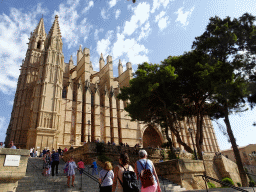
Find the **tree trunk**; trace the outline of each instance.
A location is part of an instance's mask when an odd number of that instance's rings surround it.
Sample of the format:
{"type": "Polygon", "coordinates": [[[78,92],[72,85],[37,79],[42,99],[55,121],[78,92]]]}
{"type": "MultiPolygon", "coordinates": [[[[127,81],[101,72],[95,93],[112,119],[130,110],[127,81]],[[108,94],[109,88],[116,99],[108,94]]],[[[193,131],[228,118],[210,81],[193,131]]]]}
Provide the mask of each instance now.
{"type": "Polygon", "coordinates": [[[224,109],[225,116],[224,121],[226,125],[227,129],[227,133],[228,133],[233,150],[236,161],[240,175],[243,187],[248,187],[248,183],[246,173],[245,173],[241,159],[241,157],[237,146],[236,141],[234,137],[233,132],[231,128],[231,127],[228,114],[228,106],[226,101],[224,109]]]}

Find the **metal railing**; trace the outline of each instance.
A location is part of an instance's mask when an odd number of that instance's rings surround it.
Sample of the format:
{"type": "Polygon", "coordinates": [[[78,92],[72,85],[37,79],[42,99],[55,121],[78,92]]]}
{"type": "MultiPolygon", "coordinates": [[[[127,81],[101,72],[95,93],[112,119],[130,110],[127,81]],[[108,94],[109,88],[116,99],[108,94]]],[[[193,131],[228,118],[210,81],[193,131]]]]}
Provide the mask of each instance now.
{"type": "Polygon", "coordinates": [[[225,182],[223,182],[219,180],[206,175],[197,175],[194,177],[202,177],[204,181],[205,180],[209,180],[208,179],[216,182],[229,187],[235,189],[239,191],[245,192],[249,192],[246,190],[242,189],[238,187],[236,187],[233,185],[229,184],[225,182]]]}

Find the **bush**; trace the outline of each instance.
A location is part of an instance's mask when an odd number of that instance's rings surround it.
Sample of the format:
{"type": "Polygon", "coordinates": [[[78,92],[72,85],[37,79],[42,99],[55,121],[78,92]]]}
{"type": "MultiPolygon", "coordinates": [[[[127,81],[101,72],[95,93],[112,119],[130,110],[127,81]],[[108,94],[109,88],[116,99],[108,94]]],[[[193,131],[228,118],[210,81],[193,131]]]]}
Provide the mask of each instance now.
{"type": "Polygon", "coordinates": [[[165,159],[165,150],[161,150],[160,153],[163,160],[165,159]]]}
{"type": "Polygon", "coordinates": [[[241,187],[241,183],[238,182],[237,185],[239,187],[241,187]]]}
{"type": "MultiPolygon", "coordinates": [[[[227,178],[223,178],[222,181],[223,182],[228,183],[226,184],[234,185],[234,181],[233,183],[232,179],[225,177],[227,178]]],[[[229,186],[223,185],[221,186],[226,187],[227,187],[229,186]]]]}
{"type": "Polygon", "coordinates": [[[250,181],[249,182],[249,187],[254,187],[255,186],[255,182],[252,180],[250,181]]]}
{"type": "Polygon", "coordinates": [[[215,184],[210,182],[207,183],[209,188],[216,188],[215,184]]]}
{"type": "Polygon", "coordinates": [[[105,163],[107,161],[112,162],[112,160],[108,157],[103,154],[100,155],[96,158],[103,163],[105,163]]]}
{"type": "Polygon", "coordinates": [[[176,159],[178,159],[175,153],[174,153],[170,151],[168,151],[168,156],[169,160],[176,159]]]}

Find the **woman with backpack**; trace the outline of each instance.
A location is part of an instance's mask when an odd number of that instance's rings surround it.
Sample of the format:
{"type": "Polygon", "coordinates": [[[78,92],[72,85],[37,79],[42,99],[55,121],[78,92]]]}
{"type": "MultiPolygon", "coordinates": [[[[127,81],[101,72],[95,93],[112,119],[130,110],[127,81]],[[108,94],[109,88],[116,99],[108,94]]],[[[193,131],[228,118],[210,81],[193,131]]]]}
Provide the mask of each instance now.
{"type": "Polygon", "coordinates": [[[138,160],[135,164],[135,172],[137,176],[137,178],[140,182],[141,188],[141,192],[161,192],[161,189],[159,183],[158,177],[153,163],[151,160],[147,159],[147,152],[144,150],[140,150],[139,153],[140,160],[138,160]]]}
{"type": "Polygon", "coordinates": [[[104,169],[100,171],[99,176],[100,188],[100,192],[112,192],[112,188],[113,182],[114,174],[112,170],[113,168],[111,162],[107,161],[106,161],[104,165],[104,169]]]}
{"type": "Polygon", "coordinates": [[[129,158],[127,153],[123,154],[121,154],[119,160],[119,165],[116,166],[114,170],[114,178],[113,183],[112,192],[138,192],[139,190],[135,172],[134,171],[133,167],[130,165],[129,164],[129,158]]]}

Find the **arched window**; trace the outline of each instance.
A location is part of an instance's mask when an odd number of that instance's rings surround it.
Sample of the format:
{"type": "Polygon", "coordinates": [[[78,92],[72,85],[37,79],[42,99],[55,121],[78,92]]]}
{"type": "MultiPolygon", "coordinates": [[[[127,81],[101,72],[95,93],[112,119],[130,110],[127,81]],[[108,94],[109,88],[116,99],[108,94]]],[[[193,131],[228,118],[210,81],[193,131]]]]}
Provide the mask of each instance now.
{"type": "Polygon", "coordinates": [[[67,98],[67,91],[65,86],[63,89],[62,96],[62,98],[67,98]]]}
{"type": "Polygon", "coordinates": [[[41,44],[40,41],[37,43],[37,49],[40,49],[41,44]]]}

